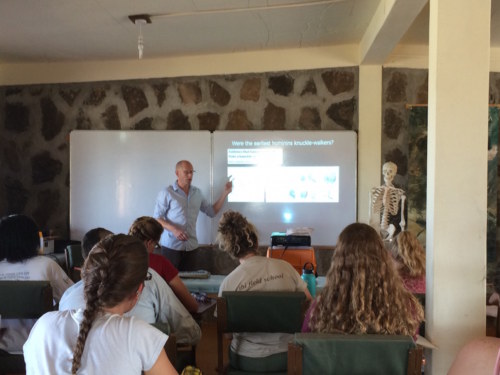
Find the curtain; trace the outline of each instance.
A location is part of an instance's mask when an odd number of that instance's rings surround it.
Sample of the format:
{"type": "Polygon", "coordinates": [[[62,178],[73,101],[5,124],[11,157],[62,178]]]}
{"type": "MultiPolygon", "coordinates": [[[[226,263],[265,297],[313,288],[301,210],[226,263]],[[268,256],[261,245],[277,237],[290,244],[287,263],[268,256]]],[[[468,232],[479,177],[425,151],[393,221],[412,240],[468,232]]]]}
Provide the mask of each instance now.
{"type": "MultiPolygon", "coordinates": [[[[425,245],[426,213],[426,186],[427,164],[427,107],[412,107],[409,114],[408,147],[408,187],[407,191],[408,201],[408,229],[414,232],[425,245]]],[[[497,203],[498,181],[498,137],[499,107],[489,107],[488,136],[488,160],[487,235],[487,255],[488,263],[496,263],[497,259],[496,234],[497,230],[497,203]]]]}

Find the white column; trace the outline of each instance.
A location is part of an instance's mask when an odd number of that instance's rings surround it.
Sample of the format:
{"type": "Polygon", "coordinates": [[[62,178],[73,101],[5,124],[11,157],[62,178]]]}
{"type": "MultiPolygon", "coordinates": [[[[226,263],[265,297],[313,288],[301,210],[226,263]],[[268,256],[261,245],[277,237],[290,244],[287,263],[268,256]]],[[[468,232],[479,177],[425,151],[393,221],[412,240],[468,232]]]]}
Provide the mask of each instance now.
{"type": "Polygon", "coordinates": [[[429,374],[446,374],[459,349],[467,342],[476,337],[485,336],[486,225],[487,221],[487,159],[490,26],[491,2],[487,0],[476,1],[464,0],[430,0],[428,149],[427,194],[427,274],[426,335],[439,349],[433,350],[428,362],[429,374]]]}
{"type": "Polygon", "coordinates": [[[382,113],[382,67],[379,65],[359,65],[359,121],[358,144],[358,188],[357,198],[358,202],[357,207],[358,222],[369,223],[369,195],[371,188],[379,186],[381,182],[381,151],[382,113]]]}

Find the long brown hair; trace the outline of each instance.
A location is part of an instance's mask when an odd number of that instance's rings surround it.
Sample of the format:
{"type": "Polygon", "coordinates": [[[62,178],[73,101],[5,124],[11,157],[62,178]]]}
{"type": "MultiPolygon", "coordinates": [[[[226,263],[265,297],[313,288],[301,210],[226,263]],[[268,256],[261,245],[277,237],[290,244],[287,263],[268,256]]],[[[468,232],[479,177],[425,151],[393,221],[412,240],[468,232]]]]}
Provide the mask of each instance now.
{"type": "Polygon", "coordinates": [[[111,308],[128,298],[136,292],[146,276],[148,267],[148,255],[143,243],[135,237],[121,234],[106,237],[93,247],[85,261],[82,271],[82,278],[84,285],[84,295],[86,306],[83,314],[84,318],[80,325],[79,335],[73,352],[72,373],[75,374],[81,365],[81,358],[89,331],[98,313],[104,308],[111,308]]]}
{"type": "Polygon", "coordinates": [[[367,224],[355,223],[346,227],[339,236],[330,267],[327,273],[325,286],[318,297],[311,314],[310,327],[313,332],[342,332],[350,334],[362,334],[369,333],[414,335],[423,317],[422,307],[413,295],[405,289],[396,271],[380,237],[374,229],[367,224]]]}

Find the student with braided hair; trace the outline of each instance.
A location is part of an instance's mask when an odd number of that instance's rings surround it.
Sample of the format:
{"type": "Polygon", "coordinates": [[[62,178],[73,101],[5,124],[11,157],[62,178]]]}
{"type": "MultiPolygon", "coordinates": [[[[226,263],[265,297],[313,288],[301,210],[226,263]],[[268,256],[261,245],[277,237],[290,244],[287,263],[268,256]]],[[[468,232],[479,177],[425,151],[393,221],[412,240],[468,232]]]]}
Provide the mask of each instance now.
{"type": "Polygon", "coordinates": [[[142,242],[131,236],[120,234],[112,236],[108,236],[96,245],[89,254],[83,266],[82,275],[84,285],[85,309],[49,312],[40,318],[34,326],[24,347],[24,352],[27,374],[75,374],[79,373],[126,374],[178,374],[169,361],[163,348],[168,336],[140,319],[122,316],[134,307],[144,287],[144,281],[148,279],[148,254],[142,242]]]}
{"type": "MultiPolygon", "coordinates": [[[[175,332],[177,343],[192,345],[197,344],[201,337],[201,329],[191,314],[184,306],[166,282],[151,266],[148,270],[152,277],[146,283],[137,303],[133,309],[125,314],[127,316],[134,316],[148,323],[154,324],[166,332],[164,333],[175,332]]],[[[61,299],[59,305],[59,310],[77,310],[85,307],[84,286],[83,280],[81,280],[66,290],[61,299]]],[[[103,228],[93,228],[86,233],[82,240],[82,254],[85,259],[93,246],[112,233],[103,228]]]]}
{"type": "Polygon", "coordinates": [[[370,225],[359,223],[349,224],[340,234],[333,255],[330,268],[327,273],[325,286],[312,303],[304,320],[302,331],[325,333],[409,335],[415,337],[416,333],[423,318],[423,310],[419,302],[404,286],[396,270],[379,234],[370,225]]]}

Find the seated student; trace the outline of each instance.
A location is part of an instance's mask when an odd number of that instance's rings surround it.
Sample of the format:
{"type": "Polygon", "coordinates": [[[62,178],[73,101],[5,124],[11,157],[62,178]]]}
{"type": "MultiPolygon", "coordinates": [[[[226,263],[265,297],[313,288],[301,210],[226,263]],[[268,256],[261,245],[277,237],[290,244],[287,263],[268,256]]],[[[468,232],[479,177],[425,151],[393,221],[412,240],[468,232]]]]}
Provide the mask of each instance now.
{"type": "MultiPolygon", "coordinates": [[[[308,299],[312,298],[305,283],[292,265],[283,260],[264,257],[258,254],[258,241],[256,229],[244,216],[237,212],[227,211],[222,216],[219,224],[217,239],[221,248],[232,256],[238,259],[240,263],[222,282],[219,291],[219,297],[225,291],[303,291],[308,299]],[[262,282],[252,282],[258,279],[262,282]]],[[[232,367],[245,371],[264,372],[285,371],[287,367],[287,346],[291,335],[282,333],[235,333],[230,346],[229,359],[232,367]]]]}
{"type": "Polygon", "coordinates": [[[370,225],[355,223],[347,226],[340,234],[333,255],[331,265],[327,273],[325,286],[312,303],[306,315],[303,325],[302,331],[309,332],[360,334],[397,334],[414,336],[423,318],[423,310],[416,298],[404,287],[401,280],[396,271],[379,235],[370,225]]]}
{"type": "MultiPolygon", "coordinates": [[[[175,332],[177,342],[184,344],[194,345],[198,343],[201,337],[201,329],[191,315],[177,298],[173,292],[160,275],[150,267],[148,270],[151,275],[151,279],[146,281],[144,288],[137,303],[132,310],[125,314],[128,316],[134,316],[143,320],[148,323],[160,326],[168,325],[170,327],[166,331],[175,332]]],[[[65,292],[59,304],[59,310],[67,310],[83,308],[85,306],[84,295],[84,285],[83,281],[79,281],[65,292]]],[[[82,240],[82,254],[85,259],[95,244],[101,239],[109,235],[110,232],[102,228],[94,228],[85,234],[82,240]]]]}
{"type": "MultiPolygon", "coordinates": [[[[72,280],[68,277],[64,270],[52,259],[38,254],[40,243],[39,230],[35,222],[27,216],[17,214],[4,217],[0,219],[0,280],[49,280],[53,290],[53,298],[57,303],[65,290],[73,284],[72,280]]],[[[7,319],[3,318],[1,323],[2,329],[0,336],[0,349],[13,354],[22,354],[22,346],[26,340],[35,320],[31,319],[7,319]]]]}
{"type": "Polygon", "coordinates": [[[426,268],[425,250],[415,235],[408,231],[403,231],[398,234],[396,238],[391,241],[389,247],[395,262],[396,267],[401,277],[406,288],[411,292],[421,294],[425,293],[426,285],[425,266],[426,268]]]}
{"type": "Polygon", "coordinates": [[[198,303],[195,298],[191,295],[189,291],[179,276],[178,271],[168,259],[161,255],[153,253],[159,242],[163,231],[163,227],[155,218],[144,216],[135,220],[129,230],[129,235],[133,235],[143,241],[149,254],[149,263],[150,267],[160,274],[172,289],[176,295],[186,308],[192,313],[198,312],[198,303]]]}
{"type": "MultiPolygon", "coordinates": [[[[83,280],[80,280],[67,289],[62,296],[59,305],[59,311],[81,308],[84,308],[83,293],[83,280]]],[[[89,230],[83,237],[81,244],[81,248],[82,258],[85,260],[92,249],[96,244],[108,236],[114,235],[110,230],[100,227],[89,230]]]]}
{"type": "Polygon", "coordinates": [[[144,284],[148,274],[148,256],[143,244],[135,238],[121,234],[107,237],[92,249],[83,266],[82,275],[86,303],[82,309],[76,310],[49,312],[42,316],[34,326],[27,341],[23,347],[27,374],[74,374],[79,373],[98,374],[142,374],[178,374],[167,358],[164,348],[168,336],[150,325],[134,317],[124,317],[124,314],[133,308],[144,288],[144,284]]]}

